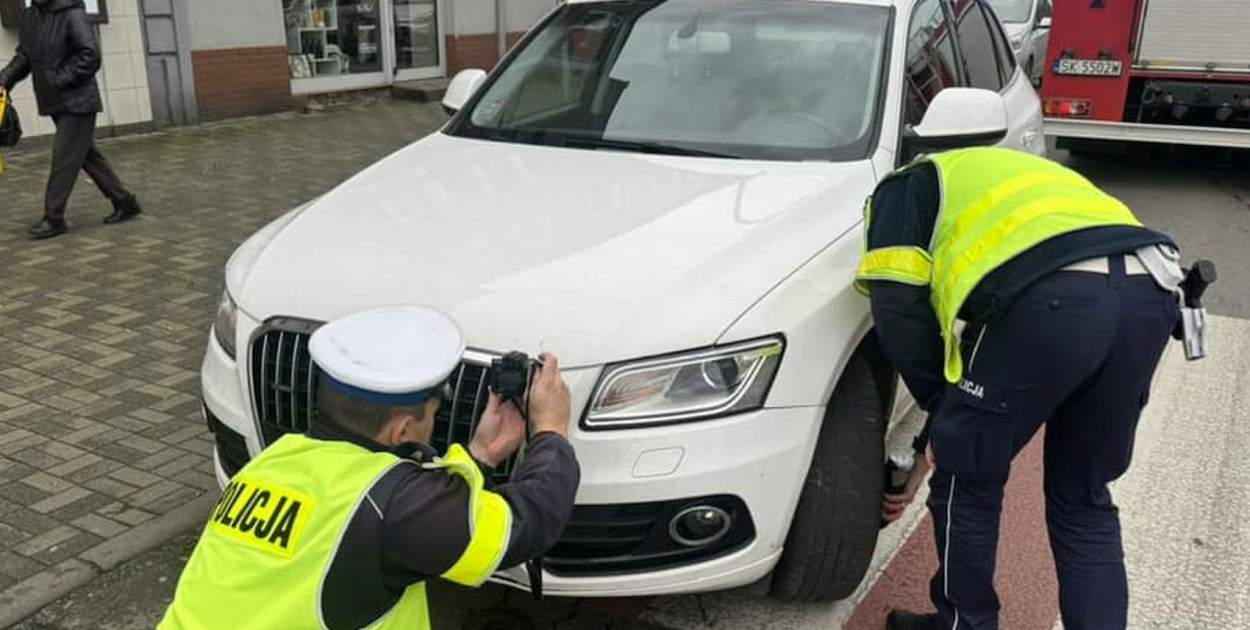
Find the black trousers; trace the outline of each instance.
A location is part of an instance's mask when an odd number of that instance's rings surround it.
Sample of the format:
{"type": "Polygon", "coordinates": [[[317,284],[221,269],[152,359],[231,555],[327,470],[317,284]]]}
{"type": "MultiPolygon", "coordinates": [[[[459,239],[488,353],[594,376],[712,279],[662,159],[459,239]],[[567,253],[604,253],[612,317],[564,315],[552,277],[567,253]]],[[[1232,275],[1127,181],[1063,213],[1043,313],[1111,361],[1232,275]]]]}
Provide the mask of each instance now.
{"type": "Polygon", "coordinates": [[[932,513],[941,568],[931,582],[931,596],[947,629],[997,630],[999,602],[993,585],[1003,493],[1013,458],[1045,423],[1044,486],[1047,525],[1058,577],[1061,614],[1067,630],[1123,630],[1126,626],[1128,594],[1118,513],[1106,484],[1122,476],[1129,467],[1138,419],[1148,397],[1151,380],[1179,314],[1174,296],[1159,289],[1149,275],[1125,276],[1123,257],[1112,257],[1111,275],[1062,271],[1040,281],[1017,298],[1002,318],[983,327],[970,325],[963,336],[964,381],[948,386],[935,410],[930,437],[936,461],[928,507],[932,513]]]}
{"type": "Polygon", "coordinates": [[[56,127],[52,165],[45,198],[45,218],[57,221],[64,220],[67,204],[76,182],[80,171],[85,171],[105,196],[115,203],[127,200],[131,195],[114,172],[103,155],[95,148],[94,137],[97,115],[79,115],[63,114],[52,117],[56,127]]]}

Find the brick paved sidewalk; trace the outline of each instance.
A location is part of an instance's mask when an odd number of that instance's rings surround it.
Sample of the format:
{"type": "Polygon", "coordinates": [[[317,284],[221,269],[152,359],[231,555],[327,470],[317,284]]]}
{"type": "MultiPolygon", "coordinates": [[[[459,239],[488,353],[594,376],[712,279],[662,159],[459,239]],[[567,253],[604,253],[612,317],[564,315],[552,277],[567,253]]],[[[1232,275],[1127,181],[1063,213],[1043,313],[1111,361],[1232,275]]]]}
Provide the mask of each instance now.
{"type": "Polygon", "coordinates": [[[288,209],[327,190],[365,166],[440,126],[445,118],[438,106],[383,100],[329,113],[248,119],[103,142],[102,149],[125,182],[137,192],[146,211],[140,220],[119,226],[102,226],[101,220],[112,208],[85,177],[80,180],[69,209],[70,234],[44,243],[27,241],[24,228],[41,216],[47,153],[6,153],[6,173],[0,177],[0,627],[53,598],[201,520],[216,489],[211,466],[211,442],[199,412],[198,371],[227,257],[246,236],[288,209]]]}

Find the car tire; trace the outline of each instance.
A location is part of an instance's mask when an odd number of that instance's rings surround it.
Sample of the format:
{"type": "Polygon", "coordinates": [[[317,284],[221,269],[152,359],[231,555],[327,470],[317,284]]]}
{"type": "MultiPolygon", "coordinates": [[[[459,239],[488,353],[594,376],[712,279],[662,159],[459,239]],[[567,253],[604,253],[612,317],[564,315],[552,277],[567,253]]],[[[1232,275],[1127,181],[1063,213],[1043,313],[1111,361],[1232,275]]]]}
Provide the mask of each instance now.
{"type": "Polygon", "coordinates": [[[781,599],[811,602],[824,602],[843,599],[851,595],[862,581],[874,552],[880,528],[884,487],[886,412],[870,363],[862,353],[857,353],[851,360],[827,407],[815,450],[781,558],[772,575],[771,595],[781,599]]]}

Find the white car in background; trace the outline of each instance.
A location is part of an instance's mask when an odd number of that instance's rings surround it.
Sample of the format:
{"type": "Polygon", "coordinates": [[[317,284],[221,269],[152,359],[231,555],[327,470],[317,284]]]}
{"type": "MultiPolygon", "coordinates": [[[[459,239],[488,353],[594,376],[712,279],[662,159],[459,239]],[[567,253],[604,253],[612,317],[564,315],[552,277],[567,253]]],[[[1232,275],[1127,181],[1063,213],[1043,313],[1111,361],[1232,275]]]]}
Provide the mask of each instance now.
{"type": "MultiPolygon", "coordinates": [[[[1015,62],[999,24],[978,0],[567,0],[540,23],[492,73],[466,71],[454,78],[443,105],[456,114],[444,129],[408,146],[257,232],[234,253],[226,268],[226,288],[201,370],[205,415],[216,438],[215,461],[222,482],[281,434],[306,430],[314,408],[316,370],[306,351],[309,334],[324,321],[383,304],[422,303],[443,309],[460,322],[473,349],[455,375],[455,401],[441,407],[434,442],[467,441],[483,405],[485,365],[503,351],[556,352],[570,386],[577,421],[570,435],[584,469],[575,514],[561,542],[546,556],[545,592],[565,596],[649,595],[725,589],[769,578],[774,596],[807,600],[842,599],[860,583],[877,541],[884,473],[883,441],[898,395],[897,380],[873,336],[868,302],[851,288],[862,244],[863,204],[879,180],[920,152],[992,143],[1043,153],[1039,99],[1015,62]]],[[[525,588],[525,571],[509,569],[495,580],[525,588]]]]}
{"type": "Polygon", "coordinates": [[[994,10],[1002,21],[1019,64],[1034,83],[1039,85],[1044,72],[1051,25],[1051,18],[1053,10],[1052,0],[990,0],[994,10]]]}

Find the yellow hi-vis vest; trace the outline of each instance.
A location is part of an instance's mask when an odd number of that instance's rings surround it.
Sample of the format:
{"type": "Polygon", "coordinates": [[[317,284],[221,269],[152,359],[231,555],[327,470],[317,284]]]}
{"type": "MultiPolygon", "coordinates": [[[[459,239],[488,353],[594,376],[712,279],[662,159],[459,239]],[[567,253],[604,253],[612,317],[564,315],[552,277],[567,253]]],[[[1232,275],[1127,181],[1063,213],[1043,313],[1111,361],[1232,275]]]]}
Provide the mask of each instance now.
{"type": "MultiPolygon", "coordinates": [[[[971,148],[941,153],[918,160],[898,173],[928,162],[935,166],[940,184],[941,205],[929,247],[889,247],[866,251],[857,272],[856,289],[868,294],[867,280],[887,280],[931,288],[930,299],[938,319],[945,347],[945,379],[957,384],[964,373],[955,327],[962,305],[982,279],[1011,259],[1047,240],[1066,233],[1094,227],[1114,225],[1142,226],[1125,204],[1103,192],[1078,173],[1049,160],[1023,152],[998,148],[971,148]]],[[[866,234],[871,222],[871,200],[865,210],[866,234]]]]}
{"type": "MultiPolygon", "coordinates": [[[[346,442],[314,440],[301,435],[285,435],[238,472],[224,491],[180,579],[174,599],[158,629],[167,630],[326,629],[321,604],[321,589],[349,522],[371,488],[393,467],[414,464],[389,453],[377,453],[346,442]]],[[[458,445],[453,445],[446,456],[429,466],[466,479],[470,487],[470,544],[458,562],[441,577],[466,585],[479,586],[499,567],[511,534],[511,511],[503,497],[484,490],[484,478],[470,456],[458,445]]],[[[409,586],[396,604],[368,629],[428,630],[430,625],[423,581],[409,586]]]]}

